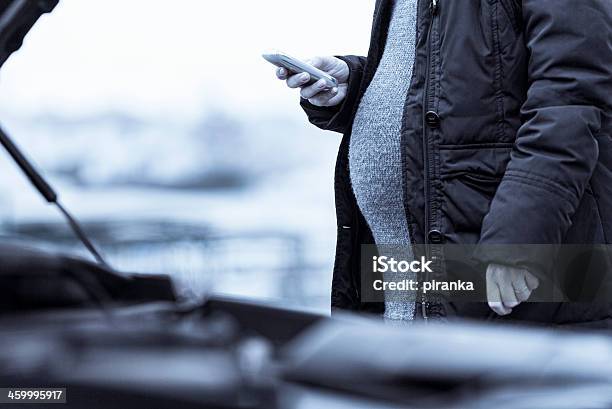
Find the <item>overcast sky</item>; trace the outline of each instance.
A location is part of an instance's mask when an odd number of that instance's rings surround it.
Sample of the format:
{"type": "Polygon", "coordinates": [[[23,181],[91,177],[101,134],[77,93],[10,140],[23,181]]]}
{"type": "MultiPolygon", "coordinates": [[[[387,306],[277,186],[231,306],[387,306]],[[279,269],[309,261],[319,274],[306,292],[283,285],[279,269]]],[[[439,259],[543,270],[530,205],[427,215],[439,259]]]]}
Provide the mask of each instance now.
{"type": "MultiPolygon", "coordinates": [[[[111,110],[124,110],[147,116],[162,115],[188,119],[194,118],[207,109],[222,109],[253,115],[278,110],[287,111],[288,104],[295,104],[296,95],[275,81],[272,67],[260,58],[260,54],[267,49],[280,49],[299,57],[321,54],[365,54],[367,50],[373,5],[372,0],[311,0],[307,1],[279,0],[239,0],[231,1],[209,0],[61,0],[55,11],[39,21],[27,38],[24,47],[7,62],[0,76],[0,114],[25,116],[42,112],[57,112],[70,115],[111,110]]],[[[298,109],[291,108],[287,114],[295,114],[298,109]]]]}

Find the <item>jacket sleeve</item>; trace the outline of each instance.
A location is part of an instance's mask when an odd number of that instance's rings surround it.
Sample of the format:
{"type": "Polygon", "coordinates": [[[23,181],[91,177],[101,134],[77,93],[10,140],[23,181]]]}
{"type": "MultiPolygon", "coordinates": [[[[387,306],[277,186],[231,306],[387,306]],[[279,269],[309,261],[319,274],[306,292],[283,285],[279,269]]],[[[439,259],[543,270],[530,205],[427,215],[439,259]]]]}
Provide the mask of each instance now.
{"type": "Polygon", "coordinates": [[[333,107],[318,107],[308,102],[308,100],[301,98],[301,105],[307,115],[310,122],[321,129],[343,133],[345,133],[351,121],[361,85],[366,58],[357,56],[337,56],[348,64],[349,68],[349,74],[347,94],[344,101],[339,106],[333,107]]]}
{"type": "Polygon", "coordinates": [[[571,219],[577,208],[598,160],[598,135],[602,130],[602,121],[610,115],[612,88],[612,0],[523,0],[523,14],[525,41],[529,51],[528,77],[529,83],[527,98],[521,110],[522,123],[504,176],[483,222],[479,247],[476,252],[477,258],[486,262],[496,262],[513,265],[528,264],[516,259],[501,259],[490,244],[560,244],[571,224],[571,219]]]}

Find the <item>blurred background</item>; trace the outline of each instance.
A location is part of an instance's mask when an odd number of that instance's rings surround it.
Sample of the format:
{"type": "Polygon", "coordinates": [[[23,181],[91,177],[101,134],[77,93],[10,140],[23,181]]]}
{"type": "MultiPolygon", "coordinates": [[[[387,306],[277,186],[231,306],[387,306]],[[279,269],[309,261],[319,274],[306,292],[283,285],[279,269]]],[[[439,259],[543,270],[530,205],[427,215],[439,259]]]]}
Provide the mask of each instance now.
{"type": "MultiPolygon", "coordinates": [[[[276,0],[249,1],[155,0],[62,0],[53,13],[42,18],[27,37],[22,49],[7,62],[0,76],[0,123],[58,189],[63,202],[78,216],[113,266],[125,271],[172,274],[181,295],[199,297],[211,292],[260,299],[287,306],[320,311],[327,311],[335,242],[335,217],[333,205],[333,168],[340,135],[323,132],[309,125],[298,103],[298,95],[275,78],[274,69],[259,56],[268,49],[279,49],[300,58],[321,54],[366,54],[374,1],[350,0],[291,2],[276,0]]],[[[55,209],[47,206],[4,153],[0,151],[0,236],[35,242],[41,246],[86,256],[55,209]]]]}

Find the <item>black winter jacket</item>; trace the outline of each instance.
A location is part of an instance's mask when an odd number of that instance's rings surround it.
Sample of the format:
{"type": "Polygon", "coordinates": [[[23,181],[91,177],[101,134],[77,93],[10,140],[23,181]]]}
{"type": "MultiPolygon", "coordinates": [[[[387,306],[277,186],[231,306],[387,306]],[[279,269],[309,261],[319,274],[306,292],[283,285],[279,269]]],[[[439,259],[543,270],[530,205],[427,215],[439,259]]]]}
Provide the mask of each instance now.
{"type": "MultiPolygon", "coordinates": [[[[413,243],[510,244],[610,243],[612,239],[612,0],[419,0],[416,55],[402,131],[406,211],[413,243]]],[[[340,107],[320,108],[301,100],[310,122],[323,129],[343,133],[335,174],[338,241],[333,275],[332,308],[379,311],[385,306],[361,301],[359,264],[361,244],[374,242],[356,203],[348,174],[348,149],[352,123],[359,101],[372,79],[384,49],[392,0],[377,0],[368,57],[342,56],[350,68],[348,96],[340,107]]],[[[594,323],[605,326],[612,323],[612,302],[596,305],[589,303],[523,303],[508,317],[497,317],[484,303],[444,304],[425,299],[420,312],[426,316],[453,316],[492,319],[511,319],[553,324],[594,323]]],[[[498,260],[491,251],[479,255],[483,261],[520,265],[519,260],[498,260]]]]}

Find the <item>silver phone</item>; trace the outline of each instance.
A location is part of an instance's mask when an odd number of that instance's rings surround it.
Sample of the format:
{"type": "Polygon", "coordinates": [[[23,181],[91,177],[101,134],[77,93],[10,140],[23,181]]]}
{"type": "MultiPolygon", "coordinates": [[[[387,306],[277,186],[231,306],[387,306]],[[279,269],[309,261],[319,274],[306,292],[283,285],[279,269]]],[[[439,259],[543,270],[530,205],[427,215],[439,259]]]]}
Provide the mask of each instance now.
{"type": "Polygon", "coordinates": [[[305,72],[309,74],[311,79],[308,85],[313,84],[322,79],[324,79],[329,89],[337,87],[338,83],[337,79],[321,70],[307,63],[283,53],[277,52],[272,53],[267,53],[262,55],[265,60],[278,67],[282,67],[295,74],[297,74],[305,72]]]}

